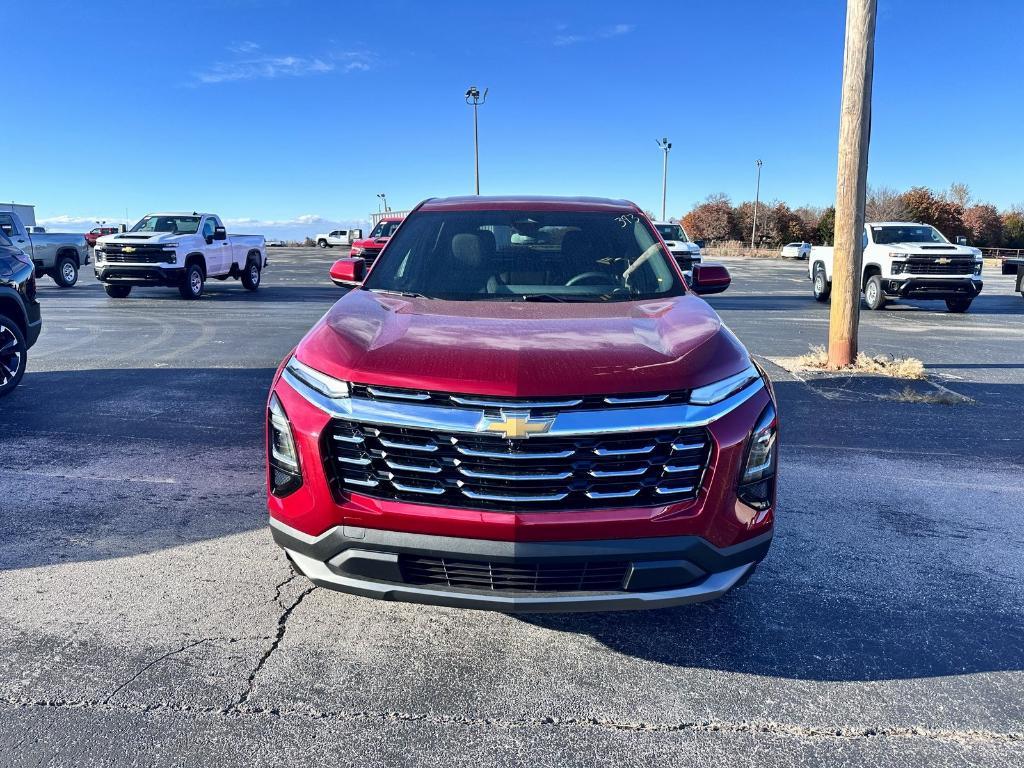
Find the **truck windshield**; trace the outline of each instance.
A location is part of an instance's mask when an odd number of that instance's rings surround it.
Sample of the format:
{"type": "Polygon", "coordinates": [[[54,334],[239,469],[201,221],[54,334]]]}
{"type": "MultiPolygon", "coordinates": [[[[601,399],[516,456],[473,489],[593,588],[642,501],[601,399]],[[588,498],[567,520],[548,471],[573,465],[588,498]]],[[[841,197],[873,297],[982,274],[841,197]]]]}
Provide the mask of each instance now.
{"type": "Polygon", "coordinates": [[[634,213],[547,211],[475,211],[421,212],[410,215],[387,245],[363,287],[369,290],[413,294],[429,298],[450,300],[559,301],[604,302],[659,298],[681,294],[685,291],[666,253],[643,217],[634,213]]]}
{"type": "Polygon", "coordinates": [[[201,216],[171,216],[161,215],[159,216],[146,216],[132,227],[131,232],[146,232],[180,234],[195,234],[198,230],[201,216]]]}
{"type": "Polygon", "coordinates": [[[871,228],[874,244],[921,243],[948,243],[944,236],[933,227],[928,225],[888,225],[884,226],[872,226],[871,228]]]}
{"type": "Polygon", "coordinates": [[[666,225],[655,225],[664,240],[669,241],[673,241],[688,242],[688,239],[682,227],[677,224],[670,224],[666,225]]]}
{"type": "Polygon", "coordinates": [[[391,237],[397,229],[401,221],[380,221],[371,232],[369,236],[370,239],[386,237],[391,237]]]}

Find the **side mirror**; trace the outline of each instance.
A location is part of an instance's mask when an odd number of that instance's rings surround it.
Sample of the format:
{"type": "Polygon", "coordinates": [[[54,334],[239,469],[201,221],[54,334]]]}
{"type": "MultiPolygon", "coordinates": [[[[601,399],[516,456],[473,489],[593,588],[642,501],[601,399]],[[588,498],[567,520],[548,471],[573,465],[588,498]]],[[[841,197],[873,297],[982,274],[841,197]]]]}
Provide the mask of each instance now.
{"type": "Polygon", "coordinates": [[[968,244],[968,240],[966,236],[956,236],[956,245],[962,245],[966,246],[968,244]]]}
{"type": "Polygon", "coordinates": [[[723,292],[731,285],[731,277],[727,269],[724,265],[716,263],[703,263],[693,265],[690,279],[688,283],[690,290],[699,295],[709,295],[723,292]]]}
{"type": "Polygon", "coordinates": [[[356,257],[338,259],[332,266],[330,270],[330,279],[337,285],[345,287],[356,287],[362,284],[364,278],[365,268],[365,262],[362,258],[356,257]]]}
{"type": "Polygon", "coordinates": [[[217,226],[214,231],[213,239],[222,241],[227,239],[227,235],[226,228],[222,226],[217,226]]]}

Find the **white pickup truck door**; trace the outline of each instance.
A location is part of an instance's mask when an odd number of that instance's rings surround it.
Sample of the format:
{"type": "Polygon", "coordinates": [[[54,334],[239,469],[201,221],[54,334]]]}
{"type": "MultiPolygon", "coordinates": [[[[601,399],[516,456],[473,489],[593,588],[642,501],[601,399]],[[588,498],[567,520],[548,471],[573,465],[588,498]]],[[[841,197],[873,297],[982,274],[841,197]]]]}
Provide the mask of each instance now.
{"type": "Polygon", "coordinates": [[[227,240],[213,240],[214,233],[218,223],[214,217],[208,217],[203,221],[201,235],[204,239],[204,249],[208,274],[212,276],[224,274],[230,270],[232,255],[227,240]]]}

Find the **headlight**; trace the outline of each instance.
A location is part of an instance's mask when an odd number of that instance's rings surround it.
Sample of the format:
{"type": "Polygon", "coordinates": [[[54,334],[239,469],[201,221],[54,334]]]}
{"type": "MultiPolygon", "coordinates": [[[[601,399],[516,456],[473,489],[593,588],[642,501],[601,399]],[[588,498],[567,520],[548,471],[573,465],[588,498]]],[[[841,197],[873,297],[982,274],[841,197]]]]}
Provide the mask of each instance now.
{"type": "Polygon", "coordinates": [[[350,251],[350,256],[357,257],[363,255],[364,249],[360,247],[352,247],[350,251]]]}
{"type": "Polygon", "coordinates": [[[893,274],[902,274],[905,270],[906,266],[906,262],[894,262],[891,266],[891,270],[893,274]]]}
{"type": "Polygon", "coordinates": [[[270,488],[273,494],[279,497],[286,496],[301,487],[302,479],[297,449],[289,420],[276,394],[271,394],[267,414],[268,462],[270,466],[270,488]]]}
{"type": "Polygon", "coordinates": [[[690,403],[697,405],[709,405],[717,403],[738,392],[760,379],[760,374],[752,363],[739,373],[709,385],[697,388],[692,391],[690,397],[690,403]]]}
{"type": "Polygon", "coordinates": [[[286,365],[285,370],[305,385],[316,392],[332,399],[347,398],[349,394],[349,387],[348,383],[334,378],[320,372],[300,362],[293,355],[286,365]]]}
{"type": "Polygon", "coordinates": [[[905,259],[908,255],[904,252],[889,252],[888,257],[892,259],[905,259]]]}
{"type": "Polygon", "coordinates": [[[164,244],[161,246],[163,250],[169,250],[173,251],[179,247],[179,244],[164,244]]]}
{"type": "Polygon", "coordinates": [[[777,467],[777,431],[778,423],[777,414],[774,404],[770,402],[761,413],[752,431],[742,472],[738,482],[737,495],[741,502],[758,511],[767,510],[772,504],[774,496],[775,478],[777,467]]]}

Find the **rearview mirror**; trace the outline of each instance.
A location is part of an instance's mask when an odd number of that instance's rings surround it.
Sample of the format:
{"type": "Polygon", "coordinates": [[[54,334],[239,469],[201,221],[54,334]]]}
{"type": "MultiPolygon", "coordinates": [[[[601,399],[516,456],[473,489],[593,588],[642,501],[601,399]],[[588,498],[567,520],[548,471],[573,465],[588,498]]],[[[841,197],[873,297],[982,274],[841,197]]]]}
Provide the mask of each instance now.
{"type": "Polygon", "coordinates": [[[699,295],[709,295],[723,292],[731,285],[731,277],[725,265],[714,263],[694,264],[688,284],[690,290],[699,295]]]}
{"type": "Polygon", "coordinates": [[[365,262],[362,258],[356,257],[338,259],[332,266],[330,270],[330,279],[337,285],[345,287],[356,287],[362,284],[365,271],[365,262]]]}
{"type": "Polygon", "coordinates": [[[216,226],[214,232],[213,239],[222,241],[227,239],[226,227],[221,226],[216,226]]]}

